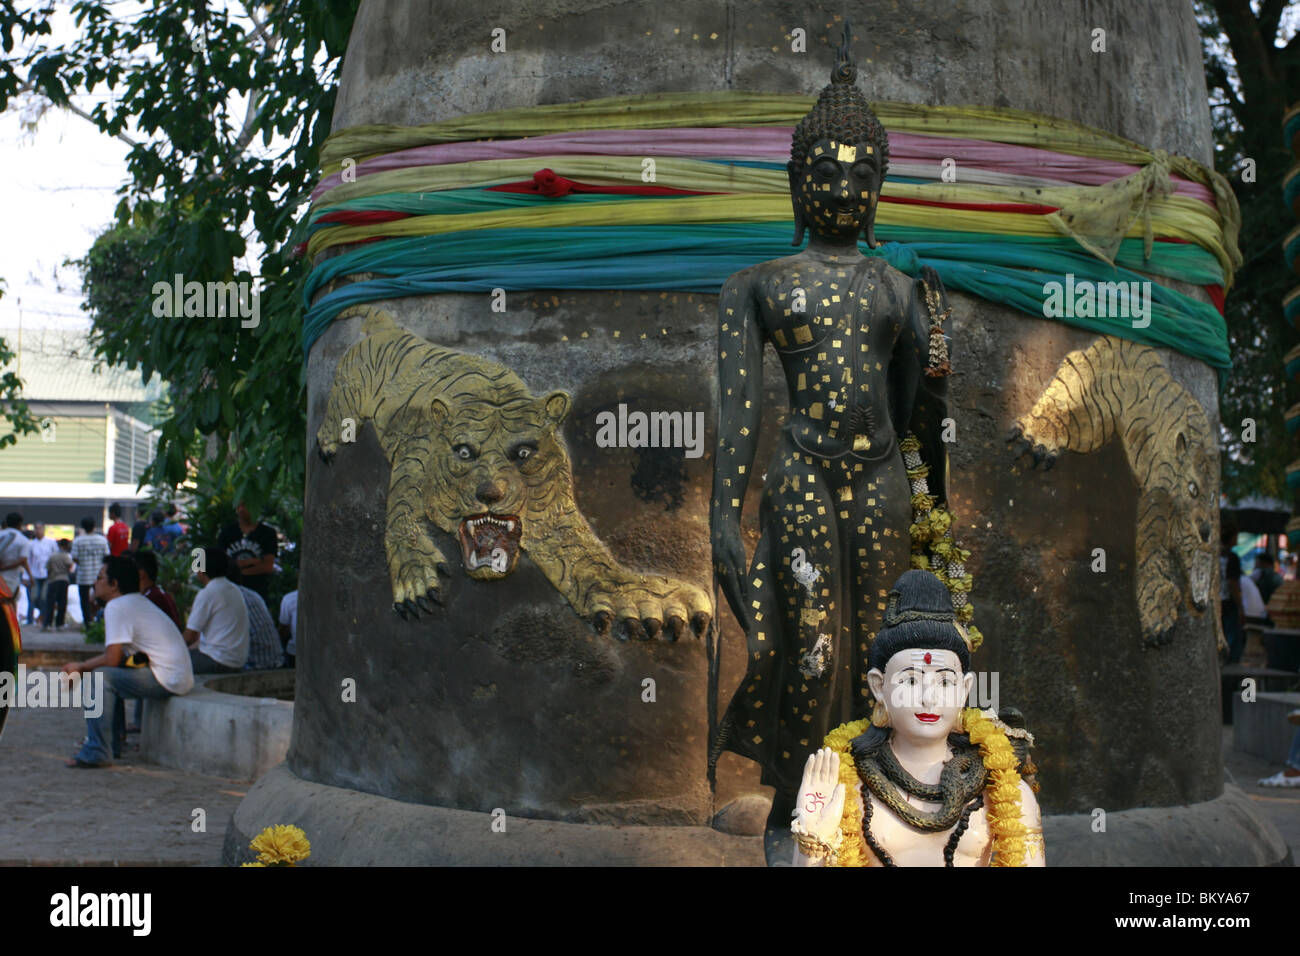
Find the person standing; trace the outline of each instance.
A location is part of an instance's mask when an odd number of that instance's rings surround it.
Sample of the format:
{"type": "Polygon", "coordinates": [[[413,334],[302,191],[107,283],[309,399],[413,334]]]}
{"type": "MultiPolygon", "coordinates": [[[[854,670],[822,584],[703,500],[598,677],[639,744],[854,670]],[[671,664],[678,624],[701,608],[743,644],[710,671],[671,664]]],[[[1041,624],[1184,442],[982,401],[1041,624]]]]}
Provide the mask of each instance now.
{"type": "Polygon", "coordinates": [[[1243,600],[1240,584],[1242,573],[1240,558],[1233,549],[1238,536],[1235,526],[1224,524],[1221,528],[1220,576],[1221,586],[1221,618],[1224,635],[1229,647],[1228,664],[1239,664],[1245,645],[1243,600]]]}
{"type": "Polygon", "coordinates": [[[116,556],[123,555],[129,548],[130,528],[122,519],[122,506],[116,502],[110,506],[109,513],[112,523],[108,530],[106,535],[110,548],[111,555],[116,556]]]}
{"type": "Polygon", "coordinates": [[[1254,578],[1263,601],[1266,605],[1273,594],[1282,583],[1282,578],[1275,569],[1275,561],[1272,555],[1267,552],[1262,552],[1257,558],[1254,578]]]}
{"type": "Polygon", "coordinates": [[[75,538],[71,546],[71,556],[76,566],[76,582],[78,589],[83,631],[87,628],[93,619],[96,607],[93,589],[103,558],[109,555],[111,550],[107,538],[96,531],[96,525],[93,517],[87,516],[80,522],[83,533],[75,538]]]}
{"type": "Polygon", "coordinates": [[[269,583],[274,570],[278,545],[275,531],[263,522],[253,519],[246,503],[241,501],[236,508],[237,520],[223,529],[218,538],[218,546],[226,552],[231,562],[230,576],[233,582],[251,588],[265,600],[268,593],[269,583]]]}
{"type": "Polygon", "coordinates": [[[64,627],[67,605],[67,596],[73,569],[73,561],[71,555],[71,541],[61,538],[57,543],[57,549],[47,561],[47,575],[48,579],[46,604],[42,610],[42,631],[48,631],[52,620],[56,631],[64,627]]]}
{"type": "MultiPolygon", "coordinates": [[[[49,582],[48,561],[58,550],[58,545],[54,540],[45,536],[46,529],[44,523],[36,523],[34,527],[34,539],[29,542],[28,563],[32,584],[29,590],[29,604],[27,612],[26,624],[30,625],[34,623],[33,616],[42,617],[47,603],[47,593],[49,582]]],[[[44,625],[49,623],[46,618],[39,622],[44,625]]]]}
{"type": "Polygon", "coordinates": [[[229,559],[221,548],[206,547],[202,549],[203,568],[197,575],[202,587],[195,599],[183,636],[190,651],[191,663],[195,674],[236,672],[243,668],[248,658],[250,630],[247,608],[239,588],[227,578],[229,559]]]}
{"type": "Polygon", "coordinates": [[[178,520],[175,506],[171,505],[168,509],[162,526],[165,534],[169,536],[172,549],[176,548],[178,541],[186,536],[188,531],[178,520]]]}
{"type": "MultiPolygon", "coordinates": [[[[28,544],[28,562],[20,570],[20,581],[21,591],[26,595],[27,617],[31,616],[33,608],[32,595],[34,584],[31,574],[30,557],[30,548],[34,537],[30,530],[22,530],[28,544]]],[[[31,620],[23,620],[22,625],[29,625],[31,620]]],[[[15,611],[19,611],[19,605],[15,604],[15,611]]]]}
{"type": "Polygon", "coordinates": [[[27,557],[31,545],[21,529],[22,519],[21,513],[13,512],[6,515],[4,528],[0,533],[0,574],[8,588],[11,596],[7,600],[16,606],[20,581],[24,574],[30,575],[27,557]]]}
{"type": "Polygon", "coordinates": [[[148,523],[141,517],[137,516],[137,520],[132,524],[130,536],[129,551],[133,553],[138,552],[144,545],[145,535],[148,529],[148,523]]]}
{"type": "Polygon", "coordinates": [[[193,673],[183,642],[167,616],[138,592],[138,571],[130,558],[109,556],[100,567],[94,584],[95,596],[105,604],[105,651],[91,660],[66,664],[62,672],[69,674],[87,673],[99,669],[104,673],[104,692],[100,710],[94,715],[86,713],[87,737],[77,755],[66,763],[68,767],[93,768],[109,766],[109,750],[115,715],[119,714],[119,701],[125,699],[164,698],[188,693],[193,687],[193,673]]]}
{"type": "Polygon", "coordinates": [[[165,523],[165,515],[161,509],[154,509],[149,516],[150,526],[145,533],[145,547],[158,554],[171,554],[176,541],[184,534],[179,525],[165,523]]]}

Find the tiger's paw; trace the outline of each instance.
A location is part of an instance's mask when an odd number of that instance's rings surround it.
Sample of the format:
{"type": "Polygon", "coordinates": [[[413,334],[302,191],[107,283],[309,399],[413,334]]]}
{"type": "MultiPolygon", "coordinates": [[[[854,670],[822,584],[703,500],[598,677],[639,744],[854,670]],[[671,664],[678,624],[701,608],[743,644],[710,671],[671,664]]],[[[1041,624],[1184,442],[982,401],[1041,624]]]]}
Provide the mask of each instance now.
{"type": "Polygon", "coordinates": [[[1160,647],[1169,644],[1172,640],[1177,618],[1177,611],[1180,601],[1180,591],[1167,581],[1163,581],[1149,593],[1139,592],[1139,611],[1143,641],[1146,647],[1160,647]]]}
{"type": "Polygon", "coordinates": [[[316,447],[318,456],[323,463],[327,465],[331,464],[337,453],[338,447],[338,442],[323,439],[318,436],[316,447]]]}
{"type": "Polygon", "coordinates": [[[422,614],[430,615],[435,607],[444,604],[444,595],[438,573],[447,574],[448,569],[441,553],[429,542],[427,546],[432,550],[417,554],[408,553],[390,561],[390,576],[393,583],[393,609],[404,620],[417,620],[422,614]]]}
{"type": "Polygon", "coordinates": [[[625,584],[597,585],[590,597],[590,614],[598,633],[623,639],[653,640],[658,639],[675,641],[688,636],[703,636],[712,617],[712,605],[704,591],[688,583],[664,577],[644,576],[625,584]]]}
{"type": "Polygon", "coordinates": [[[1032,454],[1031,469],[1044,464],[1044,470],[1050,470],[1054,465],[1060,453],[1060,446],[1051,435],[1051,428],[1038,428],[1035,419],[1029,416],[1025,416],[1015,422],[1006,439],[1011,448],[1013,458],[1018,459],[1027,454],[1032,454]]]}

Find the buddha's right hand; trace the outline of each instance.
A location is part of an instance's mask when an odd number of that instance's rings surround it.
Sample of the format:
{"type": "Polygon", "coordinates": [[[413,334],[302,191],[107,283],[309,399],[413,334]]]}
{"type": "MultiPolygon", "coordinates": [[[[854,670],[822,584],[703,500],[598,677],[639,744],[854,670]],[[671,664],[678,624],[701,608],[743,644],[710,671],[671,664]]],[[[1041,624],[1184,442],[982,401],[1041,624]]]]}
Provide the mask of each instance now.
{"type": "Polygon", "coordinates": [[[797,797],[794,816],[797,831],[818,839],[827,844],[835,843],[843,812],[845,797],[845,786],[839,782],[840,758],[831,748],[823,748],[808,757],[797,797]]]}
{"type": "Polygon", "coordinates": [[[746,555],[739,529],[725,529],[714,533],[712,547],[715,576],[728,603],[743,629],[748,633],[750,626],[748,593],[745,586],[746,566],[746,555]]]}

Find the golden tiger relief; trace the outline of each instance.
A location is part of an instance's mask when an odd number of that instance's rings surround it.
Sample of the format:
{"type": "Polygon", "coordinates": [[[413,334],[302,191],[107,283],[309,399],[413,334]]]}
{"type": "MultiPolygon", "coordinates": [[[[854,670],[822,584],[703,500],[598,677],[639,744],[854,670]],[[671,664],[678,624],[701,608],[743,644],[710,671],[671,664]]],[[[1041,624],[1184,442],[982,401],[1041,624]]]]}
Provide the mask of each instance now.
{"type": "Polygon", "coordinates": [[[1010,437],[1017,454],[1032,453],[1035,465],[1045,462],[1049,469],[1062,451],[1093,453],[1115,437],[1121,442],[1139,491],[1136,533],[1137,600],[1143,638],[1148,645],[1160,645],[1170,640],[1184,592],[1189,608],[1200,615],[1211,604],[1211,586],[1217,565],[1217,527],[1218,461],[1215,438],[1202,406],[1170,373],[1154,348],[1111,336],[1101,336],[1087,348],[1069,353],[1031,410],[1016,421],[1010,437]]]}
{"type": "Polygon", "coordinates": [[[458,539],[465,573],[480,580],[500,580],[514,572],[520,554],[525,552],[580,616],[591,619],[602,634],[618,619],[631,637],[676,637],[705,630],[713,608],[703,589],[679,580],[636,572],[621,565],[592,531],[574,501],[570,459],[558,427],[570,411],[570,397],[560,390],[535,398],[513,371],[482,358],[438,347],[398,327],[388,313],[364,306],[342,314],[364,316],[363,337],[340,361],[317,438],[319,454],[328,464],[337,453],[349,421],[352,432],[370,420],[391,467],[385,540],[395,610],[404,618],[431,612],[443,593],[438,571],[447,572],[446,559],[430,532],[430,524],[458,539]]]}

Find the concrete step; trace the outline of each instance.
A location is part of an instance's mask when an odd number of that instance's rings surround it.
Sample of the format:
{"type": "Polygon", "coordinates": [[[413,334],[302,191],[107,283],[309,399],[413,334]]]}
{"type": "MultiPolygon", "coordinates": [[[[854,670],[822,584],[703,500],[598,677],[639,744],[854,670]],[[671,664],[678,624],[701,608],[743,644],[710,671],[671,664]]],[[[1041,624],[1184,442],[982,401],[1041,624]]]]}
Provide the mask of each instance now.
{"type": "Polygon", "coordinates": [[[38,668],[59,669],[66,663],[89,660],[102,652],[96,645],[89,645],[82,649],[38,650],[29,652],[25,648],[20,658],[20,662],[30,670],[38,668]]]}

